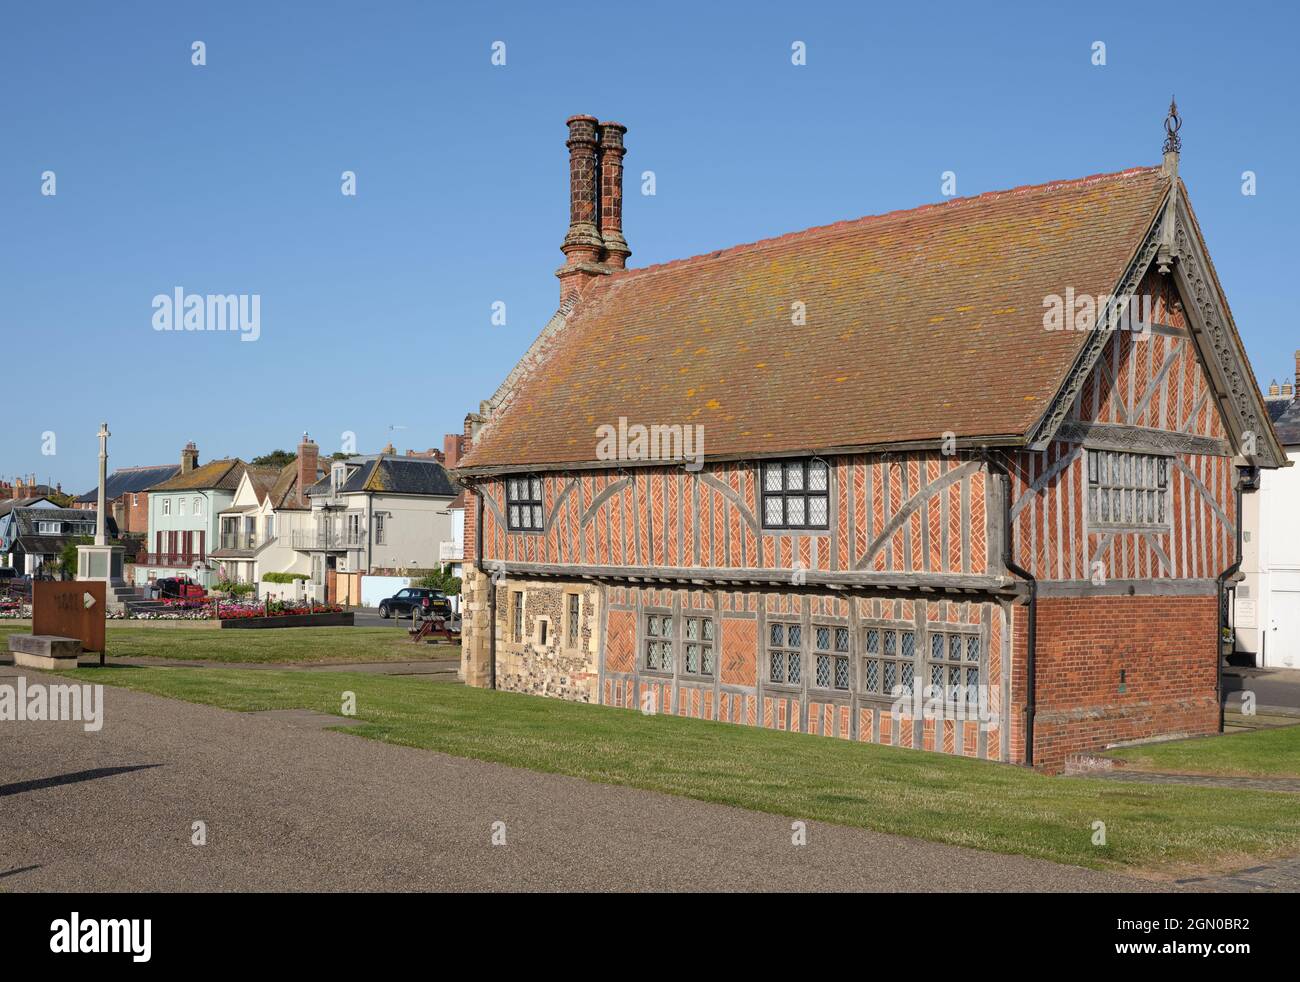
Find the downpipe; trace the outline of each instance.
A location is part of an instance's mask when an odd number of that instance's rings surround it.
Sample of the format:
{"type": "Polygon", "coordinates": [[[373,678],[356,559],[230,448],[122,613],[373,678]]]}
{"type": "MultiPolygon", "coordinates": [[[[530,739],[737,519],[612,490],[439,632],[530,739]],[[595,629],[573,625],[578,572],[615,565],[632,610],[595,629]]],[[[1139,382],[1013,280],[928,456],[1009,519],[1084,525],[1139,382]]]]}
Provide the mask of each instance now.
{"type": "Polygon", "coordinates": [[[1228,625],[1226,613],[1227,609],[1226,585],[1228,580],[1236,576],[1240,569],[1243,558],[1243,498],[1245,493],[1253,493],[1260,488],[1260,473],[1257,465],[1238,466],[1238,480],[1234,488],[1236,521],[1235,528],[1235,550],[1233,563],[1217,576],[1215,635],[1216,679],[1216,695],[1219,713],[1219,733],[1224,732],[1225,718],[1223,680],[1224,655],[1223,651],[1224,635],[1228,625]]]}
{"type": "Polygon", "coordinates": [[[467,486],[476,498],[475,567],[478,573],[488,576],[489,651],[489,688],[495,690],[497,687],[496,622],[496,589],[490,573],[486,570],[483,555],[483,534],[484,502],[482,492],[476,483],[465,482],[467,486]]]}
{"type": "Polygon", "coordinates": [[[1036,648],[1037,580],[1030,572],[1016,563],[1013,557],[1013,526],[1012,522],[1011,477],[1006,467],[991,455],[985,454],[985,460],[990,469],[1002,477],[1004,494],[1002,550],[1003,564],[1008,571],[1026,582],[1028,593],[1027,612],[1026,667],[1027,679],[1025,721],[1025,766],[1034,766],[1034,727],[1036,708],[1036,648]]]}

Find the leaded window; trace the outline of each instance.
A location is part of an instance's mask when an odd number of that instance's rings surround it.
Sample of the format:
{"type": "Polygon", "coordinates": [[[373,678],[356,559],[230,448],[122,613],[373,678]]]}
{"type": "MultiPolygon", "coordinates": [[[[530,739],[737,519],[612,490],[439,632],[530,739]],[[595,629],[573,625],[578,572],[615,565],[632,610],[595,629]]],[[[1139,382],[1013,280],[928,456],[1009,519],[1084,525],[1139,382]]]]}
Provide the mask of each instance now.
{"type": "Polygon", "coordinates": [[[1168,526],[1167,498],[1169,459],[1161,456],[1100,450],[1088,450],[1088,513],[1090,522],[1095,525],[1162,527],[1168,526]]]}
{"type": "Polygon", "coordinates": [[[972,690],[981,684],[980,673],[982,649],[980,636],[972,633],[936,632],[930,633],[929,685],[945,693],[950,700],[959,700],[973,694],[972,690]]]}
{"type": "Polygon", "coordinates": [[[817,688],[844,690],[849,690],[849,663],[850,633],[848,628],[825,625],[813,625],[814,684],[817,688]]]}
{"type": "Polygon", "coordinates": [[[886,696],[912,693],[915,682],[916,634],[911,627],[872,626],[866,628],[864,634],[862,668],[862,690],[867,694],[886,696]]]}
{"type": "Polygon", "coordinates": [[[801,684],[802,625],[789,623],[769,623],[768,649],[769,677],[770,683],[796,686],[801,684]]]}
{"type": "Polygon", "coordinates": [[[646,617],[644,664],[647,670],[656,672],[671,673],[673,669],[673,645],[674,635],[672,618],[670,614],[648,613],[646,617]]]}
{"type": "Polygon", "coordinates": [[[829,525],[829,471],[826,461],[813,460],[765,462],[762,466],[763,511],[764,527],[771,529],[827,529],[829,525]]]}
{"type": "Polygon", "coordinates": [[[684,617],[683,622],[683,674],[712,677],[715,669],[714,623],[711,617],[684,617]]]}
{"type": "Polygon", "coordinates": [[[580,595],[575,593],[569,593],[567,597],[567,643],[569,647],[576,647],[579,641],[580,595]]]}
{"type": "Polygon", "coordinates": [[[511,595],[511,611],[512,639],[514,643],[521,643],[523,638],[523,591],[514,591],[511,595]]]}
{"type": "Polygon", "coordinates": [[[506,479],[508,529],[512,531],[543,531],[543,519],[542,481],[540,476],[532,476],[510,477],[506,479]]]}

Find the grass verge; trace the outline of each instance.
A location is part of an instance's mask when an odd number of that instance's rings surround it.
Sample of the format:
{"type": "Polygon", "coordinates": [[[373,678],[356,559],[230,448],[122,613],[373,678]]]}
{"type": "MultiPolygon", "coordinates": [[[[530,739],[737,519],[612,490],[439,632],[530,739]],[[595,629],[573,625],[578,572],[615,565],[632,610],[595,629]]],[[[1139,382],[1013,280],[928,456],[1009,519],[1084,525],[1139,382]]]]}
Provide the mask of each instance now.
{"type": "MultiPolygon", "coordinates": [[[[433,658],[459,658],[459,645],[411,644],[404,629],[389,627],[308,627],[221,630],[179,627],[165,629],[108,621],[106,637],[109,658],[154,658],[239,664],[259,663],[314,664],[409,661],[433,658]]],[[[17,627],[0,623],[0,644],[7,649],[7,636],[12,633],[31,633],[30,626],[17,627]]]]}
{"type": "Polygon", "coordinates": [[[1128,769],[1159,772],[1225,776],[1300,778],[1300,725],[1122,748],[1109,752],[1107,756],[1123,761],[1128,769]]]}
{"type": "MultiPolygon", "coordinates": [[[[1019,768],[931,753],[668,716],[647,717],[629,711],[515,694],[363,674],[152,668],[107,668],[67,673],[83,679],[242,712],[301,707],[338,715],[344,690],[356,693],[359,724],[347,732],[391,743],[779,814],[1083,866],[1159,875],[1236,868],[1267,856],[1300,853],[1300,802],[1291,794],[1110,782],[1103,779],[1049,777],[1019,768]],[[1095,822],[1105,822],[1105,845],[1094,845],[1095,822]]],[[[106,725],[111,725],[113,703],[108,695],[106,725]]]]}

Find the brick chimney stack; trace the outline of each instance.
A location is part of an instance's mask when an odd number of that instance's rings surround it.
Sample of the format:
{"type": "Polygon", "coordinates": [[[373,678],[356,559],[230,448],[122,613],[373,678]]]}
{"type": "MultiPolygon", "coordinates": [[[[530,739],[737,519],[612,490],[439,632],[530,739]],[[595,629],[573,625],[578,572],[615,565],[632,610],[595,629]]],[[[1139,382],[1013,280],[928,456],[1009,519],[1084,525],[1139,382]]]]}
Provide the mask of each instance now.
{"type": "Polygon", "coordinates": [[[1300,394],[1300,349],[1295,351],[1295,384],[1297,394],[1300,394]]]}
{"type": "Polygon", "coordinates": [[[319,449],[317,444],[309,438],[308,434],[304,432],[300,443],[297,448],[297,499],[300,506],[305,507],[308,503],[307,490],[316,483],[319,458],[319,449]]]}
{"type": "Polygon", "coordinates": [[[566,121],[569,131],[568,146],[570,157],[570,225],[561,247],[566,263],[557,273],[561,281],[561,300],[579,295],[590,280],[604,271],[600,266],[603,250],[603,242],[598,231],[597,192],[599,181],[597,120],[594,116],[576,115],[566,121]]]}
{"type": "Polygon", "coordinates": [[[444,446],[443,451],[444,463],[447,468],[455,468],[464,450],[465,437],[461,434],[446,434],[444,438],[444,446]]]}
{"type": "Polygon", "coordinates": [[[600,232],[604,246],[603,260],[608,266],[615,269],[624,269],[630,252],[622,230],[624,138],[627,127],[615,122],[601,122],[600,127],[600,149],[599,162],[600,184],[600,232]]]}
{"type": "Polygon", "coordinates": [[[182,475],[189,473],[198,467],[199,456],[196,444],[191,440],[182,450],[180,463],[182,475]]]}
{"type": "Polygon", "coordinates": [[[1274,380],[1269,384],[1268,395],[1270,397],[1276,397],[1280,396],[1280,387],[1276,380],[1274,380]]]}

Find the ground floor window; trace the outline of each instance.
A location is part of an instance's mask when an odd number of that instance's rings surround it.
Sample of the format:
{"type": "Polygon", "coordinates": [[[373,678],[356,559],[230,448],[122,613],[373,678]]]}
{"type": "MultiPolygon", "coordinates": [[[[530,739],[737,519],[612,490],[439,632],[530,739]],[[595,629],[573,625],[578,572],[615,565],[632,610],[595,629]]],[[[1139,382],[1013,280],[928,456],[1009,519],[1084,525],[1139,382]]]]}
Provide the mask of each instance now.
{"type": "Polygon", "coordinates": [[[658,672],[671,673],[673,669],[673,643],[674,639],[673,620],[670,614],[650,613],[646,615],[646,622],[644,664],[647,670],[658,672]]]}
{"type": "Polygon", "coordinates": [[[802,628],[800,624],[786,623],[770,623],[769,628],[768,664],[769,670],[769,681],[776,684],[797,685],[801,684],[801,660],[802,628]]]}
{"type": "Polygon", "coordinates": [[[930,655],[929,659],[930,685],[951,691],[964,686],[973,688],[980,684],[981,640],[977,633],[933,632],[930,636],[930,655]]]}
{"type": "Polygon", "coordinates": [[[580,596],[575,593],[566,594],[566,610],[567,614],[566,635],[566,642],[569,647],[577,647],[579,640],[580,596]]]}
{"type": "Polygon", "coordinates": [[[864,635],[862,671],[862,686],[865,693],[893,697],[897,685],[903,694],[911,694],[915,683],[915,633],[914,628],[874,625],[866,628],[864,635]]]}
{"type": "Polygon", "coordinates": [[[849,673],[850,630],[846,627],[822,625],[813,625],[813,633],[815,668],[814,683],[818,688],[844,690],[849,690],[849,673]]]}
{"type": "Polygon", "coordinates": [[[511,623],[512,639],[514,643],[522,643],[523,633],[523,591],[514,591],[511,595],[511,623]]]}
{"type": "Polygon", "coordinates": [[[683,670],[685,674],[711,677],[714,673],[714,623],[711,617],[685,617],[684,622],[684,659],[683,670]]]}

